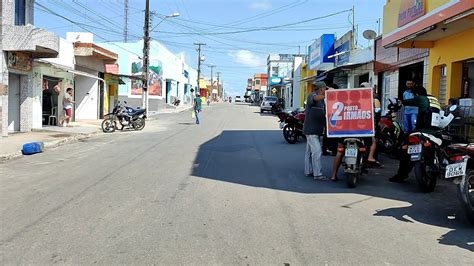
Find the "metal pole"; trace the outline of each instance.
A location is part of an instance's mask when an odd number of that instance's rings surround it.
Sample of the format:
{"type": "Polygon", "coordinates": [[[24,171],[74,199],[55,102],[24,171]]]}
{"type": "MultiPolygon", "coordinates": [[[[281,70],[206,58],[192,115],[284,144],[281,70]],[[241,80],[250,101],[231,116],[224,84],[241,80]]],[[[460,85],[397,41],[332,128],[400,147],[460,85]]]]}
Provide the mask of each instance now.
{"type": "Polygon", "coordinates": [[[149,70],[149,51],[150,39],[149,35],[150,23],[150,5],[149,0],[146,0],[145,16],[144,35],[143,61],[143,72],[144,80],[142,96],[143,104],[142,102],[143,108],[146,108],[146,114],[148,118],[148,92],[149,70]]]}
{"type": "Polygon", "coordinates": [[[214,87],[213,84],[213,68],[216,66],[212,65],[209,65],[209,66],[211,69],[211,95],[212,97],[212,92],[214,87]]]}
{"type": "Polygon", "coordinates": [[[353,46],[352,48],[354,49],[356,45],[356,40],[355,42],[356,37],[355,28],[355,7],[353,4],[352,11],[352,46],[353,46]]]}
{"type": "Polygon", "coordinates": [[[218,93],[217,98],[218,98],[220,94],[223,99],[222,95],[221,88],[219,87],[220,75],[221,72],[217,72],[217,87],[218,93]]]}
{"type": "Polygon", "coordinates": [[[124,42],[127,43],[128,39],[128,0],[124,0],[124,42]]]}
{"type": "Polygon", "coordinates": [[[205,43],[195,43],[193,44],[198,46],[197,50],[198,52],[198,65],[197,86],[197,91],[194,93],[198,93],[200,89],[199,80],[200,82],[201,70],[201,46],[206,45],[205,43]]]}

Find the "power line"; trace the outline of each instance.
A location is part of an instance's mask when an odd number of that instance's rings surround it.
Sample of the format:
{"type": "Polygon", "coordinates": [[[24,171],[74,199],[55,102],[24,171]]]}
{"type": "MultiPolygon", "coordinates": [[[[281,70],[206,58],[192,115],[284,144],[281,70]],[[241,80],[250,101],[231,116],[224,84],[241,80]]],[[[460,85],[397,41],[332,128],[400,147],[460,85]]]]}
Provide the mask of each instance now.
{"type": "MultiPolygon", "coordinates": [[[[34,3],[45,10],[44,11],[68,21],[87,31],[90,31],[80,23],[79,23],[68,18],[55,12],[49,8],[37,2],[34,3]]],[[[116,46],[122,49],[138,56],[139,57],[141,57],[142,56],[138,54],[125,48],[118,45],[119,44],[112,43],[111,44],[116,46]]],[[[99,38],[104,40],[107,41],[107,38],[102,37],[101,35],[95,34],[99,38]]]]}
{"type": "MultiPolygon", "coordinates": [[[[331,17],[334,16],[351,11],[351,9],[347,9],[349,10],[344,10],[337,12],[332,13],[322,16],[316,17],[309,19],[295,22],[291,23],[277,25],[250,29],[232,31],[222,32],[199,32],[200,35],[223,35],[234,34],[252,32],[260,31],[264,31],[272,29],[282,28],[286,27],[291,26],[302,24],[313,21],[331,17]]],[[[179,33],[165,32],[161,31],[161,33],[168,33],[180,35],[181,34],[188,35],[192,35],[197,34],[191,32],[179,33]]]]}

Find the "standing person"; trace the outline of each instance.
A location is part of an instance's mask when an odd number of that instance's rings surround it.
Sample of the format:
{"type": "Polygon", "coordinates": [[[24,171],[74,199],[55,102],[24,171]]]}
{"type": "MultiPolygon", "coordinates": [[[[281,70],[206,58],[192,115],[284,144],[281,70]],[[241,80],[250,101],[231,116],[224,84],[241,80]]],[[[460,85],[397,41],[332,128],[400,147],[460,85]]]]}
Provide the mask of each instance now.
{"type": "Polygon", "coordinates": [[[196,123],[196,124],[200,124],[200,119],[199,114],[201,110],[201,106],[202,100],[199,94],[198,92],[194,100],[193,107],[195,113],[196,123]]]}
{"type": "MultiPolygon", "coordinates": [[[[405,106],[404,113],[403,125],[405,133],[409,133],[413,131],[415,127],[418,110],[418,108],[414,106],[405,106]]],[[[413,81],[409,80],[407,80],[406,85],[406,89],[403,94],[403,100],[407,100],[412,99],[415,97],[413,91],[414,85],[413,81]]]]}
{"type": "Polygon", "coordinates": [[[73,108],[73,104],[76,102],[73,99],[73,89],[69,87],[64,95],[63,100],[63,107],[65,115],[65,116],[61,122],[60,121],[61,126],[64,126],[69,127],[70,125],[70,121],[72,117],[73,108]]]}
{"type": "Polygon", "coordinates": [[[325,113],[325,90],[328,88],[324,82],[321,81],[316,83],[315,89],[308,97],[306,101],[306,105],[304,125],[303,131],[306,136],[307,140],[305,159],[305,176],[313,176],[314,179],[321,180],[327,179],[322,173],[321,154],[322,156],[321,137],[323,135],[326,124],[325,113]]]}
{"type": "MultiPolygon", "coordinates": [[[[434,109],[436,109],[439,105],[438,100],[432,96],[428,96],[427,92],[425,88],[421,86],[417,86],[414,90],[415,94],[414,98],[402,101],[404,106],[415,106],[419,108],[416,123],[416,130],[426,133],[431,134],[435,133],[439,129],[431,125],[431,117],[434,109]],[[432,103],[428,97],[432,97],[434,100],[432,103]]],[[[398,183],[403,181],[408,178],[408,176],[414,165],[410,160],[409,155],[405,152],[400,156],[399,167],[396,175],[390,178],[389,181],[398,183]]]]}

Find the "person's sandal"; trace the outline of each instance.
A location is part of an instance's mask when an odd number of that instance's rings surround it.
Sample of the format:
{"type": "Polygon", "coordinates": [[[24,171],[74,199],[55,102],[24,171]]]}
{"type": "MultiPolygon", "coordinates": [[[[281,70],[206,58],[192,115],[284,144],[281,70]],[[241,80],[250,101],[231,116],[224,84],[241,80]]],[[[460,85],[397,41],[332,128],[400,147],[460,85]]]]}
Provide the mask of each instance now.
{"type": "Polygon", "coordinates": [[[371,161],[367,160],[368,165],[372,167],[381,168],[384,166],[378,161],[376,159],[375,161],[371,161]]]}

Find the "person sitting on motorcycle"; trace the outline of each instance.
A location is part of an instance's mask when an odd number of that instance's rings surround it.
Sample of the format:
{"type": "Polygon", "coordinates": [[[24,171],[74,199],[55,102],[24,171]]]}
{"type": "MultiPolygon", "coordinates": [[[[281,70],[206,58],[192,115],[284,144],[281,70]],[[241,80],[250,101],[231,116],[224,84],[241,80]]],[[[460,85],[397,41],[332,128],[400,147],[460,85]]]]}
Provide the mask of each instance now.
{"type": "MultiPolygon", "coordinates": [[[[437,108],[436,103],[437,99],[431,96],[428,96],[427,92],[425,88],[421,86],[417,86],[414,90],[415,97],[411,99],[404,100],[402,101],[403,105],[408,106],[417,106],[419,111],[416,119],[415,130],[418,131],[432,134],[440,129],[432,126],[431,123],[432,108],[437,108]],[[429,97],[433,99],[430,101],[429,97]]],[[[388,180],[391,182],[402,182],[407,179],[409,174],[414,166],[409,157],[407,153],[402,153],[399,160],[399,167],[396,174],[388,180]]]]}
{"type": "MultiPolygon", "coordinates": [[[[370,147],[369,154],[367,160],[368,164],[372,166],[378,167],[382,167],[383,165],[375,159],[376,146],[376,142],[375,137],[372,137],[368,138],[364,138],[364,141],[367,146],[370,147]]],[[[338,150],[334,159],[333,164],[333,170],[332,174],[331,179],[334,182],[338,180],[337,173],[342,162],[343,152],[338,150]]],[[[374,96],[374,98],[374,110],[379,109],[380,109],[380,103],[374,96]],[[377,100],[376,102],[375,99],[377,100]]],[[[344,146],[344,138],[339,138],[338,141],[338,147],[340,146],[344,146]]],[[[370,87],[370,83],[365,82],[361,84],[361,87],[370,87]]],[[[375,92],[374,90],[374,95],[375,97],[375,92]]],[[[377,121],[376,119],[373,121],[377,121]]]]}

